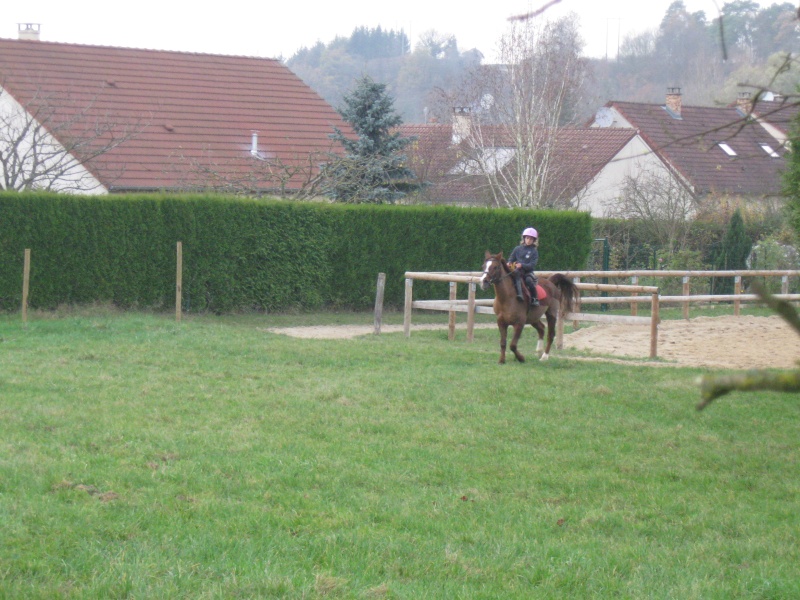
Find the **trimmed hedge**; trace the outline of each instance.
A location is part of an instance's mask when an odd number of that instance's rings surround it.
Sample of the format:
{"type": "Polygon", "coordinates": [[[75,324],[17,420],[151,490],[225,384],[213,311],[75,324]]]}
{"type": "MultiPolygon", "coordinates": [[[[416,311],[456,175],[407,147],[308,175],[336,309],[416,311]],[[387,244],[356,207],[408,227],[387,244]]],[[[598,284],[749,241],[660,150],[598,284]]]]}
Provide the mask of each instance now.
{"type": "MultiPolygon", "coordinates": [[[[403,304],[404,271],[479,270],[485,250],[511,252],[525,226],[533,225],[541,232],[540,270],[582,269],[591,248],[591,218],[585,213],[408,206],[338,205],[197,195],[102,196],[71,196],[37,193],[0,193],[0,309],[17,310],[20,306],[24,248],[32,249],[30,307],[48,309],[63,304],[111,302],[122,307],[167,307],[174,304],[176,241],[183,242],[183,294],[185,310],[223,313],[249,309],[273,311],[291,308],[345,307],[366,308],[373,306],[377,273],[386,272],[385,302],[389,307],[403,304]]],[[[415,297],[446,297],[446,284],[415,284],[415,297]]]]}

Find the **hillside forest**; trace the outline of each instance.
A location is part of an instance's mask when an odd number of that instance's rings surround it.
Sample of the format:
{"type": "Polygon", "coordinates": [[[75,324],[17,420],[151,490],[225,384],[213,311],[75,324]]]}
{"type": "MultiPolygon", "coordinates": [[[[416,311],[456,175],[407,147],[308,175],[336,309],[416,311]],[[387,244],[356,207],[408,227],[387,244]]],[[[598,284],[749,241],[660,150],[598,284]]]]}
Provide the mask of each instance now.
{"type": "MultiPolygon", "coordinates": [[[[668,8],[656,29],[641,32],[621,40],[617,57],[599,59],[582,57],[586,75],[572,95],[570,115],[572,123],[583,123],[609,100],[663,102],[666,87],[681,87],[685,104],[712,106],[734,102],[739,92],[765,89],[785,95],[794,94],[800,81],[800,65],[786,58],[800,53],[800,29],[796,6],[789,2],[777,3],[764,7],[749,0],[734,0],[723,4],[719,15],[709,15],[702,11],[689,12],[682,0],[675,0],[668,8]]],[[[385,84],[394,101],[395,108],[405,123],[448,122],[454,105],[461,94],[490,67],[478,49],[461,49],[454,34],[434,31],[425,32],[413,49],[404,31],[356,27],[349,37],[338,37],[329,42],[302,48],[286,60],[286,65],[336,108],[358,78],[367,75],[385,84]]],[[[579,15],[572,13],[562,31],[576,31],[580,22],[579,15]]]]}

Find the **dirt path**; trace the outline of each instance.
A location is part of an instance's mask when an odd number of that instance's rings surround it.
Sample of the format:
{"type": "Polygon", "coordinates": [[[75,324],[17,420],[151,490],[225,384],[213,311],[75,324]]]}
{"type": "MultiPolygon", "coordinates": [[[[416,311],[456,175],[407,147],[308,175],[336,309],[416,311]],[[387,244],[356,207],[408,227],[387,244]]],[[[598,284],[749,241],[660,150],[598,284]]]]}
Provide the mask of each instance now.
{"type": "MultiPolygon", "coordinates": [[[[723,316],[719,317],[698,317],[693,319],[664,321],[659,325],[658,356],[664,360],[687,366],[695,366],[738,369],[757,368],[788,368],[796,366],[796,361],[800,359],[800,336],[779,317],[723,316]]],[[[579,330],[565,337],[565,347],[587,350],[595,353],[623,357],[647,357],[649,353],[649,326],[626,326],[604,325],[579,330]]]]}
{"type": "MultiPolygon", "coordinates": [[[[756,368],[792,368],[800,358],[800,336],[778,317],[723,316],[719,317],[698,317],[687,321],[681,320],[664,321],[659,325],[658,354],[662,360],[685,366],[739,369],[756,368]]],[[[580,329],[564,337],[564,347],[589,351],[593,354],[622,358],[648,358],[650,345],[650,326],[599,325],[580,329]]],[[[371,334],[373,326],[331,326],[323,327],[273,328],[268,331],[304,338],[342,339],[371,334]]],[[[529,327],[521,340],[521,349],[528,350],[532,347],[534,336],[529,327]]],[[[383,326],[384,333],[402,332],[402,325],[383,326]]],[[[414,325],[413,330],[446,328],[440,325],[414,325]]],[[[495,328],[493,324],[484,324],[479,327],[495,328]]]]}

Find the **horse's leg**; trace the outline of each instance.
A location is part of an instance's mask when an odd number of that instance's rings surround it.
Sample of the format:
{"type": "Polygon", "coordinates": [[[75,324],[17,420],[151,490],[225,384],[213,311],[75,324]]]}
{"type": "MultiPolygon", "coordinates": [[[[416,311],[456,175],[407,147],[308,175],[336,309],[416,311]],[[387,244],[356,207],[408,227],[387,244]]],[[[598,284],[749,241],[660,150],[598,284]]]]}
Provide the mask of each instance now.
{"type": "Polygon", "coordinates": [[[500,335],[500,351],[501,349],[499,364],[505,364],[506,359],[506,355],[507,335],[508,324],[499,320],[498,320],[497,324],[499,329],[500,335]]]}
{"type": "Polygon", "coordinates": [[[518,340],[519,340],[525,325],[525,321],[521,323],[516,323],[513,325],[514,329],[514,333],[510,344],[510,348],[519,362],[525,362],[525,357],[518,351],[517,346],[518,340]]]}
{"type": "MultiPolygon", "coordinates": [[[[543,361],[548,359],[550,350],[555,337],[557,317],[551,313],[551,307],[549,307],[545,314],[547,321],[547,342],[545,350],[540,359],[543,361]]],[[[557,311],[557,307],[552,309],[557,311]]]]}
{"type": "Polygon", "coordinates": [[[538,336],[536,350],[537,353],[541,353],[543,349],[544,345],[543,341],[545,333],[545,328],[540,319],[536,319],[530,324],[536,331],[538,336]]]}

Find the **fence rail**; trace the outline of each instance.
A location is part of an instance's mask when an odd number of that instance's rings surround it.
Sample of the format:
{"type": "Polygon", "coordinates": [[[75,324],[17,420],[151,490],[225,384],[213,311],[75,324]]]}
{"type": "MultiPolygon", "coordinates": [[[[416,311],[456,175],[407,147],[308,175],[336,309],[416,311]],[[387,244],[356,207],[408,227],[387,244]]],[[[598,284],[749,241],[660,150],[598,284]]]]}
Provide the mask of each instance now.
{"type": "MultiPolygon", "coordinates": [[[[685,271],[669,270],[631,270],[627,271],[561,271],[564,276],[572,278],[579,290],[599,292],[628,292],[630,296],[581,296],[573,312],[564,315],[559,320],[557,348],[562,346],[564,320],[572,320],[576,329],[581,321],[651,325],[651,358],[657,357],[657,328],[660,321],[660,305],[666,302],[683,304],[683,317],[689,319],[689,307],[692,302],[733,302],[735,315],[739,317],[741,302],[756,302],[760,299],[754,294],[742,293],[742,277],[781,277],[781,293],[774,296],[789,301],[800,301],[800,294],[789,294],[788,277],[800,277],[800,270],[734,270],[722,271],[700,270],[685,271]],[[691,277],[734,277],[734,294],[715,295],[703,294],[691,295],[690,281],[691,277]],[[638,285],[638,277],[669,278],[682,278],[682,295],[660,295],[660,287],[638,285]],[[581,312],[581,304],[630,304],[631,316],[598,314],[581,312]],[[631,277],[631,285],[581,282],[581,278],[599,278],[604,279],[631,277]],[[651,303],[650,317],[637,317],[638,303],[651,303]]],[[[405,272],[406,284],[404,327],[405,336],[410,337],[411,315],[412,309],[435,310],[449,312],[449,339],[455,339],[455,312],[467,312],[467,340],[473,341],[474,314],[493,314],[493,299],[481,300],[476,299],[476,287],[482,276],[482,272],[405,272]],[[415,279],[431,281],[450,282],[450,296],[448,300],[413,300],[413,283],[415,279]],[[468,285],[468,298],[464,300],[457,299],[457,286],[460,282],[468,285]]],[[[550,276],[556,271],[540,271],[537,276],[550,276]]]]}
{"type": "MultiPolygon", "coordinates": [[[[742,277],[750,277],[781,278],[781,291],[775,297],[795,302],[800,298],[796,295],[789,294],[789,277],[800,277],[800,270],[771,270],[756,269],[752,270],[631,270],[609,271],[566,271],[561,273],[579,283],[582,278],[630,278],[632,284],[638,284],[639,277],[654,278],[682,278],[682,295],[662,295],[660,299],[662,303],[677,303],[682,304],[684,319],[689,319],[691,303],[733,302],[735,317],[740,315],[742,302],[756,302],[759,298],[752,294],[742,294],[742,277]],[[734,294],[691,294],[691,278],[734,278],[734,294]]],[[[595,302],[583,297],[580,303],[609,304],[613,301],[607,297],[595,302]]],[[[638,305],[636,300],[629,298],[631,316],[637,316],[638,305]]],[[[547,276],[556,273],[556,271],[541,271],[538,275],[547,276]]]]}

